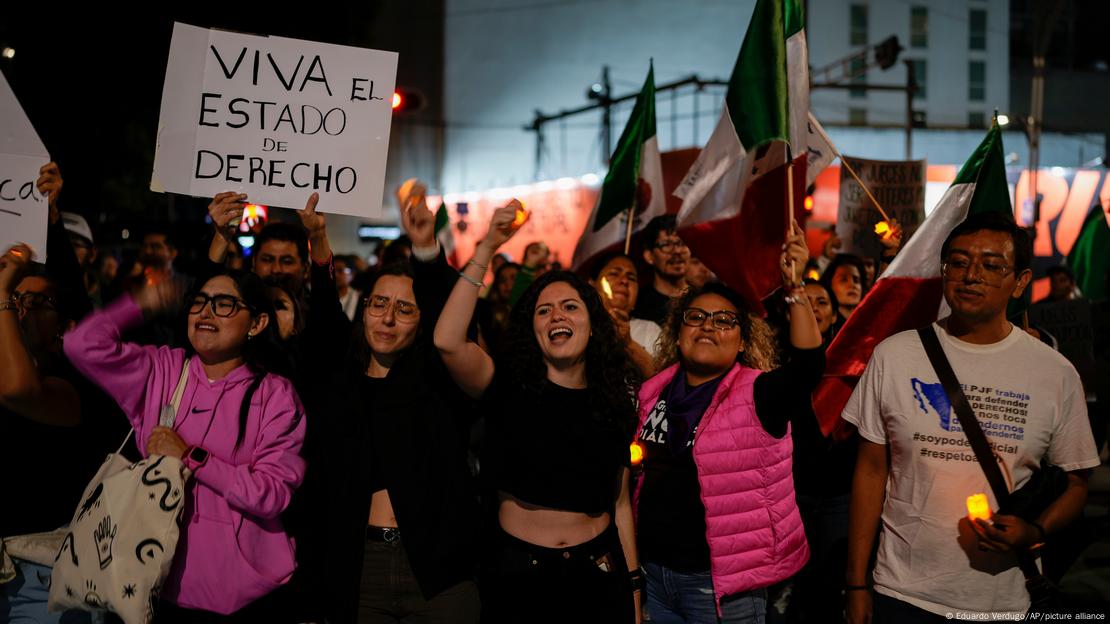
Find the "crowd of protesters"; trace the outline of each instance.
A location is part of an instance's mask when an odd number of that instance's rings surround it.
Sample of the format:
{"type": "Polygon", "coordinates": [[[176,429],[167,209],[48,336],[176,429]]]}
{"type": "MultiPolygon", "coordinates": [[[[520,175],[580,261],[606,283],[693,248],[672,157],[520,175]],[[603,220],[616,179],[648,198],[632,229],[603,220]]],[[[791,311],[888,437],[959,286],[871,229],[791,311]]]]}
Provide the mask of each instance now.
{"type": "MultiPolygon", "coordinates": [[[[435,218],[418,193],[398,196],[403,235],[371,266],[356,255],[334,254],[315,193],[294,222],[270,222],[259,234],[246,267],[234,235],[248,197],[221,192],[208,205],[213,231],[206,258],[188,277],[174,270],[179,247],[168,227],[143,232],[139,257],[131,267],[102,249],[84,217],[57,209],[62,177],[55,164],[44,166],[37,186],[50,205],[47,263],[36,267],[25,244],[6,250],[0,263],[0,432],[7,462],[0,538],[51,531],[69,522],[84,486],[130,425],[135,434],[130,457],[177,456],[191,472],[180,540],[154,613],[154,622],[867,622],[926,621],[944,601],[944,582],[926,578],[929,596],[899,588],[929,571],[898,557],[920,556],[904,526],[918,532],[930,484],[902,482],[896,419],[883,412],[882,371],[870,366],[845,416],[852,424],[833,437],[821,432],[810,398],[825,369],[825,351],[899,250],[901,230],[883,239],[879,258],[840,255],[835,233],[811,260],[803,229],[794,223],[780,257],[782,286],[765,319],[690,254],[671,215],[648,223],[635,253],[606,252],[577,274],[552,266],[544,241],[532,241],[517,262],[498,250],[517,233],[515,200],[494,212],[485,235],[460,270],[450,266],[435,236],[435,218]],[[181,379],[184,386],[178,420],[169,428],[158,420],[181,379]],[[874,581],[868,567],[881,509],[885,520],[874,581]],[[880,459],[888,439],[895,456],[880,459]]],[[[967,342],[1017,340],[998,308],[1028,283],[1029,257],[1018,229],[988,221],[954,232],[942,255],[954,319],[937,327],[967,342]],[[984,296],[979,286],[1010,290],[984,296]]],[[[967,526],[970,541],[1003,557],[1066,528],[1086,499],[1085,470],[1099,463],[1083,402],[1068,398],[1038,441],[1041,456],[1069,471],[1070,488],[1045,516],[1004,526],[967,526]]],[[[87,612],[47,613],[51,565],[5,554],[0,589],[0,622],[101,622],[114,616],[87,612]]],[[[1019,330],[1022,350],[1050,362],[1071,383],[1067,362],[1019,330]]],[[[1064,268],[1052,272],[1052,301],[1076,297],[1074,280],[1064,268]]],[[[1029,604],[1014,592],[1010,603],[982,603],[1018,611],[1029,604]]],[[[1094,427],[1100,445],[1106,424],[1094,427]]]]}

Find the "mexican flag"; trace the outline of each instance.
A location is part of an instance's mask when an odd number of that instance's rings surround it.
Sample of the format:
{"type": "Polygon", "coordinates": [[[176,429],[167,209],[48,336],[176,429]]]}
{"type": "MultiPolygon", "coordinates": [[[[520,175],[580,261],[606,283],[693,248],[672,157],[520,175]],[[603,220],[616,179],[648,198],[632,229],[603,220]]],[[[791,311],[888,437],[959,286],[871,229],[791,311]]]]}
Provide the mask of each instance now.
{"type": "Polygon", "coordinates": [[[948,234],[970,215],[994,211],[1013,217],[1006,177],[1000,128],[996,123],[963,167],[941,200],[879,278],[827,349],[825,374],[813,395],[813,405],[823,433],[827,435],[845,426],[840,416],[874,349],[881,341],[896,333],[925,326],[950,312],[942,296],[940,249],[948,234]]]}
{"type": "Polygon", "coordinates": [[[598,200],[574,252],[572,267],[577,271],[588,265],[591,259],[602,252],[622,248],[628,234],[628,208],[635,208],[631,225],[633,233],[641,229],[652,219],[666,212],[660,153],[656,136],[655,91],[653,67],[649,67],[649,72],[612,157],[598,200]]]}
{"type": "Polygon", "coordinates": [[[1099,301],[1107,298],[1106,278],[1110,271],[1110,213],[1105,212],[1100,203],[1089,215],[1067,258],[1067,264],[1074,272],[1077,285],[1084,296],[1094,301],[1099,301]]]}
{"type": "Polygon", "coordinates": [[[789,212],[801,222],[805,218],[804,203],[809,126],[808,57],[801,0],[758,0],[728,85],[720,120],[709,140],[675,194],[684,200],[678,219],[680,234],[696,255],[727,284],[738,291],[758,311],[762,311],[761,301],[781,284],[778,261],[787,230],[787,166],[792,169],[794,202],[789,212]]]}
{"type": "Polygon", "coordinates": [[[452,235],[450,221],[445,203],[441,201],[441,203],[435,215],[435,236],[445,253],[446,258],[449,264],[458,267],[457,254],[453,234],[452,235]]]}

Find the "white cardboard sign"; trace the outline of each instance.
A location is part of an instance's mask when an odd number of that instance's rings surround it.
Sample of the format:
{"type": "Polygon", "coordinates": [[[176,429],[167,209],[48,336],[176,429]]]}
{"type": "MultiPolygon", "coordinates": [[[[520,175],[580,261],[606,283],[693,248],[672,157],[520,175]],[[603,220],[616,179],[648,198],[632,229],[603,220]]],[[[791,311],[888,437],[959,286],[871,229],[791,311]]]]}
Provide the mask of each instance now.
{"type": "Polygon", "coordinates": [[[0,255],[15,243],[20,242],[28,244],[34,252],[34,261],[45,262],[48,218],[49,208],[46,198],[39,194],[35,184],[41,167],[50,161],[49,154],[31,124],[2,73],[0,73],[0,255]]]}
{"type": "Polygon", "coordinates": [[[397,53],[269,36],[259,36],[207,29],[175,23],[163,92],[151,190],[209,197],[226,190],[247,193],[250,202],[301,209],[312,192],[320,193],[320,211],[370,218],[380,217],[397,65],[397,53]]]}

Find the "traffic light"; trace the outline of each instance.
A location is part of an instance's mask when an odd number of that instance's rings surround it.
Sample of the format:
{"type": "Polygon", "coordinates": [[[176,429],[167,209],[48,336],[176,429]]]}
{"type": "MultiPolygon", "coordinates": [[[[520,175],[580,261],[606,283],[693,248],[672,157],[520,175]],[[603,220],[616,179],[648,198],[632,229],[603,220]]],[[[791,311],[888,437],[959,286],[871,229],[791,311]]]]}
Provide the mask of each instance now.
{"type": "Polygon", "coordinates": [[[398,87],[394,92],[392,98],[392,109],[394,113],[410,113],[419,111],[425,108],[426,102],[424,95],[418,90],[408,88],[398,87]]]}
{"type": "Polygon", "coordinates": [[[899,54],[903,49],[898,40],[897,36],[891,36],[874,46],[874,59],[881,69],[886,70],[896,64],[899,54]]]}

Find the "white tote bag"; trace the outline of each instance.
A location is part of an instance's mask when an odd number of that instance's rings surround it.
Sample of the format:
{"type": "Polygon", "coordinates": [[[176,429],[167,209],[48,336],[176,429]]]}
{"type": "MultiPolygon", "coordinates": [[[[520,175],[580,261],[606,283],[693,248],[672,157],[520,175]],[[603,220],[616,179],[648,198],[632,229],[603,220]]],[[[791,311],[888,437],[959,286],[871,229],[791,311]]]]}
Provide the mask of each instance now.
{"type": "MultiPolygon", "coordinates": [[[[132,430],[116,453],[109,455],[85,490],[55,559],[48,603],[50,613],[73,609],[114,612],[127,624],[149,624],[153,618],[159,592],[171,566],[179,536],[178,520],[184,507],[187,470],[178,457],[154,455],[132,465],[119,453],[131,438],[132,430]]],[[[186,359],[171,403],[163,408],[159,424],[172,427],[187,380],[189,360],[186,359]]]]}

